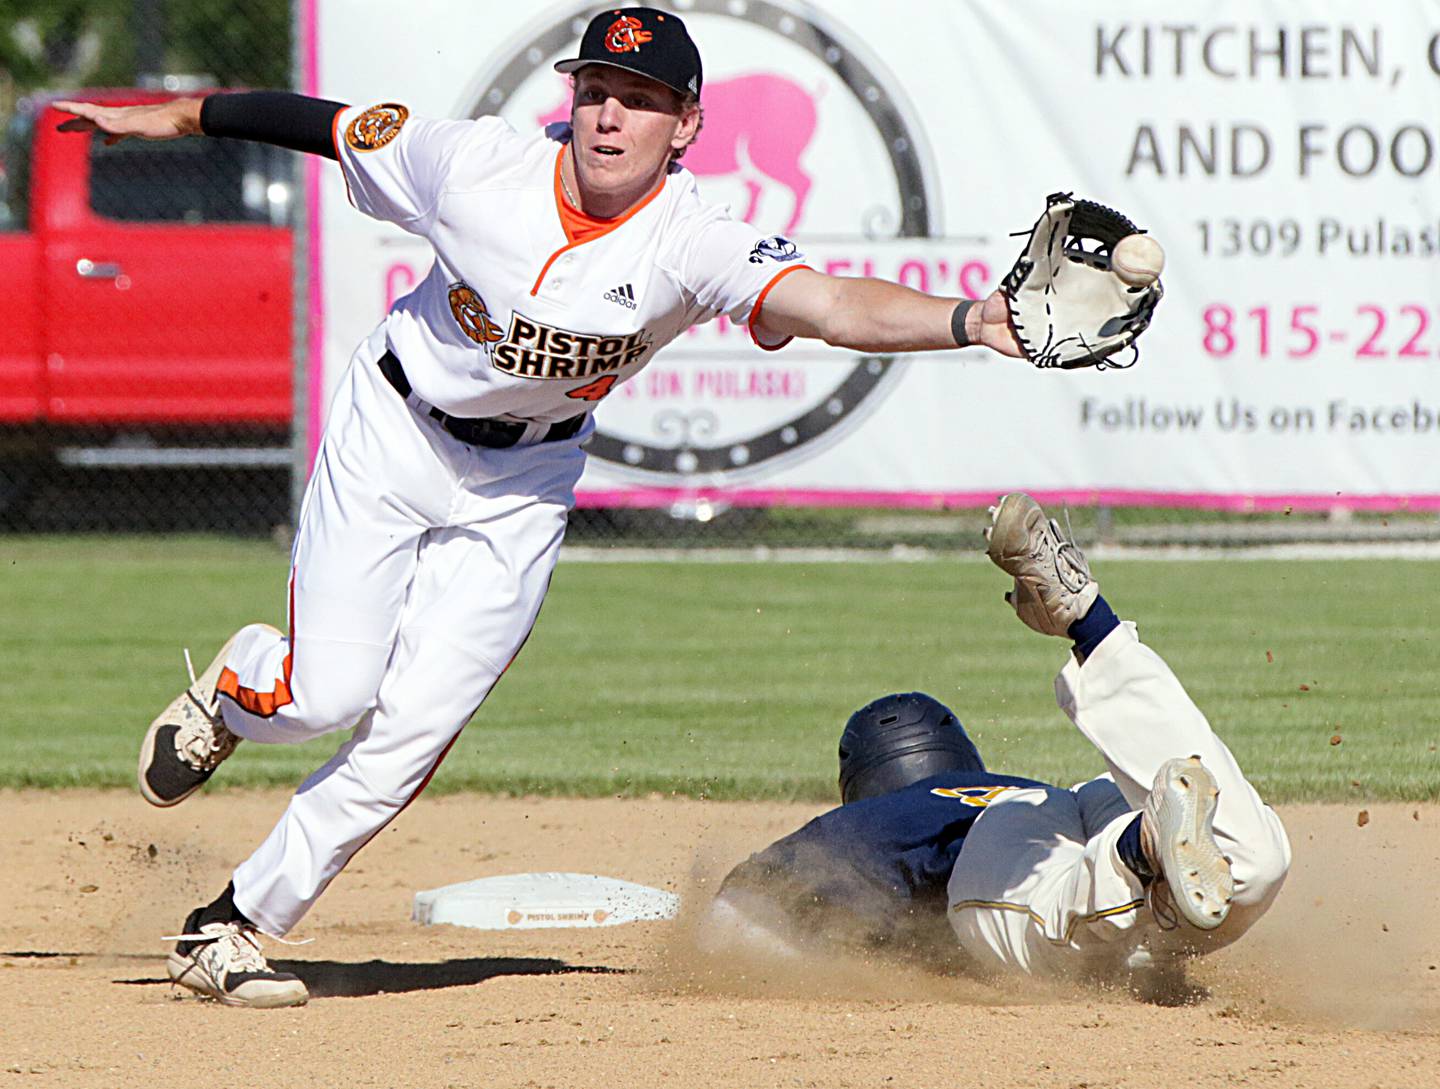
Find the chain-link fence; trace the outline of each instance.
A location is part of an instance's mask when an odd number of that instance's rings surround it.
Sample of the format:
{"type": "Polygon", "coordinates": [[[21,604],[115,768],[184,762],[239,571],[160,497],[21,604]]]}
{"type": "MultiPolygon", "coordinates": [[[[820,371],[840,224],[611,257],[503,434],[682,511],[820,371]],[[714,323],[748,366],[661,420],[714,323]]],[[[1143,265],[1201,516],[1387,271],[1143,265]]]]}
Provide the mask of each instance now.
{"type": "Polygon", "coordinates": [[[116,104],[157,100],[212,88],[292,85],[292,0],[20,0],[0,0],[0,113],[5,135],[0,157],[0,286],[7,304],[0,350],[0,527],[15,530],[166,530],[182,528],[264,533],[289,519],[294,357],[292,231],[297,199],[295,156],[260,145],[226,141],[124,142],[111,146],[91,134],[56,132],[61,115],[49,103],[68,94],[116,104]]]}
{"type": "MultiPolygon", "coordinates": [[[[294,228],[301,218],[296,156],[259,145],[229,141],[123,142],[113,147],[88,134],[58,133],[54,98],[76,92],[113,102],[147,101],[212,88],[293,86],[295,0],[0,0],[0,291],[5,299],[0,354],[0,529],[13,531],[202,530],[268,535],[291,520],[296,330],[294,228]]],[[[684,548],[721,546],[944,550],[972,546],[984,511],[845,510],[729,507],[718,501],[656,510],[579,509],[572,518],[572,544],[684,548]]],[[[1094,506],[1071,512],[1080,539],[1132,543],[1246,544],[1319,539],[1433,540],[1440,532],[1435,516],[1115,510],[1094,506]]]]}

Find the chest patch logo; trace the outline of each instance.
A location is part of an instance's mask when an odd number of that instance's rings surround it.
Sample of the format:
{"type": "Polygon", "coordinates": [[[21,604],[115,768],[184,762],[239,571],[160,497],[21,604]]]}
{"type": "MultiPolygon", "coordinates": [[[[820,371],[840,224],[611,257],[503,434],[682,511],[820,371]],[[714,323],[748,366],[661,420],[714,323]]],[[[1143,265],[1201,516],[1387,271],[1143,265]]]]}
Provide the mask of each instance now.
{"type": "Polygon", "coordinates": [[[354,150],[363,152],[374,151],[386,145],[394,139],[409,116],[409,108],[395,103],[386,103],[370,107],[351,122],[346,131],[346,143],[354,150]]]}
{"type": "Polygon", "coordinates": [[[449,286],[448,299],[452,314],[464,334],[473,341],[483,346],[487,346],[500,340],[503,334],[501,329],[491,318],[483,298],[462,281],[449,286]]]}
{"type": "Polygon", "coordinates": [[[547,325],[515,312],[503,341],[493,348],[492,361],[497,370],[517,377],[540,380],[559,380],[585,378],[612,373],[639,361],[649,349],[651,337],[644,329],[626,335],[612,336],[579,333],[547,325]]]}
{"type": "Polygon", "coordinates": [[[631,17],[622,16],[616,20],[607,28],[604,41],[607,50],[614,53],[638,52],[641,45],[650,41],[653,36],[651,32],[643,30],[641,20],[631,17]]]}
{"type": "Polygon", "coordinates": [[[963,804],[979,808],[988,807],[996,798],[1009,791],[1020,788],[1012,786],[999,786],[995,787],[971,787],[959,788],[939,787],[930,789],[931,795],[959,800],[963,804]]]}

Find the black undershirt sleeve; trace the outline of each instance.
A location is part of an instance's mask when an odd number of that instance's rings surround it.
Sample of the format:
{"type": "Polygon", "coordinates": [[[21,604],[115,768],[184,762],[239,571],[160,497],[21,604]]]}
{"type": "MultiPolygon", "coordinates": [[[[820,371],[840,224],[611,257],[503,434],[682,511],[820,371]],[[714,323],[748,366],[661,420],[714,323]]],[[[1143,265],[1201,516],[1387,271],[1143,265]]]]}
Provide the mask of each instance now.
{"type": "Polygon", "coordinates": [[[346,108],[345,104],[282,91],[255,91],[207,95],[202,102],[200,119],[202,132],[210,136],[253,140],[337,160],[332,131],[336,114],[346,108]]]}

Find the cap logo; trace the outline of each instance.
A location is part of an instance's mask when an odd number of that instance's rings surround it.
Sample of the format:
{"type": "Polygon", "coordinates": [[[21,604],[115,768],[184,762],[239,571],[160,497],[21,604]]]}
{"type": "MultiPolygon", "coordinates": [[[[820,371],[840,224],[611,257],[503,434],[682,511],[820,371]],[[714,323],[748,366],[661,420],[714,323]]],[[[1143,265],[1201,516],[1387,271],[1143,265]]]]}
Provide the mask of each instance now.
{"type": "Polygon", "coordinates": [[[604,38],[605,49],[613,53],[638,52],[641,45],[652,40],[653,34],[640,28],[644,25],[640,20],[632,17],[622,16],[614,21],[606,30],[604,38]]]}

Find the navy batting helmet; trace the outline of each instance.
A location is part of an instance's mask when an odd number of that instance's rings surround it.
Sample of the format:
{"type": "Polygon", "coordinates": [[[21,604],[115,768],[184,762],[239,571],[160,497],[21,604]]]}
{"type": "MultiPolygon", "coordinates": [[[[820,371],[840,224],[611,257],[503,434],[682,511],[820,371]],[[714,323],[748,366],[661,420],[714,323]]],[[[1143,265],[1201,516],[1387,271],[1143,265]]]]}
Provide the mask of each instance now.
{"type": "Polygon", "coordinates": [[[955,714],[948,707],[926,694],[915,692],[886,695],[857,710],[847,722],[839,744],[839,784],[843,804],[897,790],[925,778],[948,771],[985,771],[983,760],[955,714]]]}

